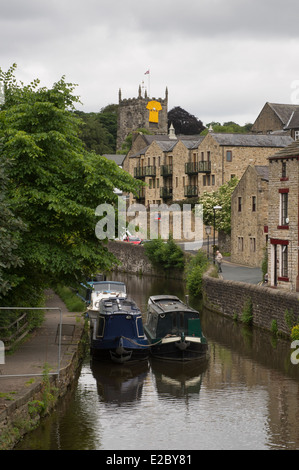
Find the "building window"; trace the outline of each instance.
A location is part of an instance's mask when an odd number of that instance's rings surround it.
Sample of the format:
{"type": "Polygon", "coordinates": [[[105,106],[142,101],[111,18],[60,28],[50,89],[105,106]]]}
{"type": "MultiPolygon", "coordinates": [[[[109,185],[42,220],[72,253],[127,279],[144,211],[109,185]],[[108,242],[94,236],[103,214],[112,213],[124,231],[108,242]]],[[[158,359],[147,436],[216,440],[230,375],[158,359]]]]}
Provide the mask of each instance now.
{"type": "Polygon", "coordinates": [[[281,248],[281,276],[284,278],[288,278],[288,246],[286,245],[282,245],[281,248]]]}
{"type": "Polygon", "coordinates": [[[282,172],[281,176],[282,178],[286,178],[286,162],[282,162],[282,172]]]}
{"type": "Polygon", "coordinates": [[[203,186],[206,186],[207,184],[206,175],[203,175],[203,186]]]}
{"type": "Polygon", "coordinates": [[[152,187],[152,179],[149,179],[149,189],[153,188],[152,187]]]}
{"type": "Polygon", "coordinates": [[[256,210],[256,196],[252,196],[252,212],[255,212],[256,210]]]}
{"type": "Polygon", "coordinates": [[[212,175],[212,185],[215,185],[215,175],[212,175]]]}
{"type": "Polygon", "coordinates": [[[294,138],[295,142],[297,140],[299,140],[299,130],[296,130],[294,133],[294,138]]]}
{"type": "Polygon", "coordinates": [[[231,162],[232,160],[232,151],[228,150],[226,152],[226,158],[227,162],[231,162]]]}
{"type": "Polygon", "coordinates": [[[242,210],[242,197],[238,197],[238,212],[241,212],[242,210]]]}
{"type": "Polygon", "coordinates": [[[289,222],[288,215],[288,192],[281,192],[280,209],[280,225],[283,226],[287,226],[289,222]]]}
{"type": "Polygon", "coordinates": [[[176,182],[176,187],[178,187],[178,178],[177,176],[175,180],[176,182]]]}
{"type": "Polygon", "coordinates": [[[243,237],[238,237],[238,250],[239,252],[243,252],[244,245],[243,244],[243,237]]]}
{"type": "Polygon", "coordinates": [[[210,161],[210,151],[207,151],[207,160],[210,161]]]}
{"type": "Polygon", "coordinates": [[[252,253],[256,252],[256,238],[252,238],[254,237],[250,238],[250,252],[252,253]]]}

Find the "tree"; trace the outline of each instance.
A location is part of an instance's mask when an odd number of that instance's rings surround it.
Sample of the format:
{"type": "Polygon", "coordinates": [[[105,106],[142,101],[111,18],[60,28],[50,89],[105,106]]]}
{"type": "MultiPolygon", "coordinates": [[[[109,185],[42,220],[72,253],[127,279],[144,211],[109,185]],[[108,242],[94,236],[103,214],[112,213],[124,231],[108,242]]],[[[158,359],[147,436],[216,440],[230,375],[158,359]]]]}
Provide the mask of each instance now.
{"type": "Polygon", "coordinates": [[[213,207],[217,206],[221,206],[223,208],[220,210],[215,210],[215,226],[218,231],[222,231],[225,233],[230,233],[231,229],[231,197],[234,190],[238,182],[238,178],[234,177],[227,183],[221,186],[217,191],[213,192],[204,192],[200,198],[198,202],[203,205],[203,221],[205,225],[209,225],[213,226],[214,222],[214,212],[213,207]]]}
{"type": "Polygon", "coordinates": [[[221,123],[217,122],[212,122],[207,124],[207,128],[203,131],[201,135],[206,135],[209,131],[210,125],[212,128],[214,133],[249,133],[252,127],[252,124],[250,123],[245,124],[244,126],[239,126],[241,125],[234,123],[236,122],[229,121],[231,122],[226,122],[221,125],[221,123]]]}
{"type": "MultiPolygon", "coordinates": [[[[15,217],[9,200],[7,196],[7,186],[8,182],[7,173],[7,163],[3,159],[1,153],[0,154],[0,185],[1,189],[0,198],[0,298],[7,294],[10,289],[20,281],[19,277],[11,271],[18,267],[22,266],[23,262],[22,260],[16,251],[21,232],[26,229],[23,222],[15,217]]],[[[2,148],[2,144],[0,143],[0,153],[2,148]]]]}
{"type": "Polygon", "coordinates": [[[65,82],[64,77],[49,89],[40,87],[37,79],[27,86],[17,83],[14,75],[15,65],[5,73],[0,70],[0,79],[4,83],[5,95],[5,103],[0,113],[0,136],[3,140],[2,157],[10,164],[8,173],[9,181],[7,186],[8,196],[12,202],[16,218],[21,218],[28,228],[20,238],[16,254],[22,253],[23,265],[18,271],[24,282],[41,289],[50,281],[75,282],[83,276],[88,276],[110,267],[114,259],[103,243],[95,237],[95,227],[98,220],[95,214],[96,207],[102,203],[115,204],[118,200],[113,188],[136,193],[140,184],[114,163],[92,152],[87,152],[79,135],[81,121],[73,111],[74,105],[80,99],[73,95],[74,85],[65,82]]]}
{"type": "Polygon", "coordinates": [[[191,135],[196,135],[201,133],[205,128],[203,125],[203,123],[194,116],[190,114],[186,111],[180,107],[176,107],[168,112],[168,127],[173,124],[176,134],[191,135]]]}
{"type": "Polygon", "coordinates": [[[116,152],[117,124],[118,105],[111,104],[102,109],[99,113],[92,112],[90,113],[85,113],[81,111],[74,111],[83,121],[83,125],[80,131],[80,136],[84,143],[88,151],[95,151],[98,155],[108,154],[112,154],[116,152]]]}

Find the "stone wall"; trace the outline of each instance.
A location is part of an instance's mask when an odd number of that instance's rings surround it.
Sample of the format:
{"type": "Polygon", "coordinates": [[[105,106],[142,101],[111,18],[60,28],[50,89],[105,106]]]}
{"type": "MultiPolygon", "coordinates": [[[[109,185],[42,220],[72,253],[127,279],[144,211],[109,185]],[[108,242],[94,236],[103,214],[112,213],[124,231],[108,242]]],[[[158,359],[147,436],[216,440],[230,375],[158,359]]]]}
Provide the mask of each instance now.
{"type": "MultiPolygon", "coordinates": [[[[145,249],[143,245],[134,245],[126,242],[110,241],[108,243],[108,250],[119,260],[120,264],[114,268],[119,271],[134,274],[140,274],[159,277],[165,276],[165,273],[161,270],[154,268],[145,253],[145,249]]],[[[183,274],[179,271],[172,270],[168,277],[175,279],[182,279],[183,274]]]]}
{"type": "Polygon", "coordinates": [[[217,278],[210,277],[208,273],[203,276],[204,306],[209,309],[220,313],[233,319],[236,316],[241,320],[242,313],[247,299],[251,299],[253,308],[253,325],[267,330],[271,330],[272,321],[276,319],[277,323],[278,331],[289,336],[290,330],[286,322],[285,315],[287,310],[294,313],[296,323],[299,323],[299,297],[296,293],[292,293],[266,287],[249,284],[241,282],[227,281],[217,278]]]}

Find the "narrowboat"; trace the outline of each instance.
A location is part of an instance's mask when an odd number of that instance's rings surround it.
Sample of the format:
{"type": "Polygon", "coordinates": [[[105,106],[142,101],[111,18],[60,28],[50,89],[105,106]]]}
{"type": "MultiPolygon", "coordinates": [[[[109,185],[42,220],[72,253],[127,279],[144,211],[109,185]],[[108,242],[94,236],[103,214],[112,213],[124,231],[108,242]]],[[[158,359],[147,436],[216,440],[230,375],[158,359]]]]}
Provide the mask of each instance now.
{"type": "Polygon", "coordinates": [[[149,355],[149,344],[144,332],[141,312],[136,304],[131,298],[112,295],[114,296],[102,298],[95,303],[96,309],[88,309],[88,315],[90,322],[90,350],[92,358],[96,360],[111,361],[118,364],[129,363],[148,359],[149,355]]]}
{"type": "Polygon", "coordinates": [[[181,361],[188,361],[198,359],[207,359],[209,354],[208,343],[202,331],[199,312],[182,302],[178,297],[169,295],[158,295],[149,297],[146,322],[144,326],[144,330],[149,342],[151,355],[155,358],[164,360],[181,361]]]}

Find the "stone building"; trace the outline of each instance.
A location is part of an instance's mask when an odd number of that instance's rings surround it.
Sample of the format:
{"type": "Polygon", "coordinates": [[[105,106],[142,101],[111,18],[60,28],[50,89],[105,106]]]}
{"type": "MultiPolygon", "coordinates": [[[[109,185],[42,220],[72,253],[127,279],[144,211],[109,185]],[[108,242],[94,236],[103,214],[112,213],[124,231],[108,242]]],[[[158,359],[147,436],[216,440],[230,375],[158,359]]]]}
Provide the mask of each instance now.
{"type": "Polygon", "coordinates": [[[267,102],[262,109],[253,125],[251,132],[259,134],[282,133],[291,135],[294,140],[299,139],[299,105],[291,104],[279,104],[267,102]]]}
{"type": "MultiPolygon", "coordinates": [[[[138,135],[133,143],[135,153],[129,152],[124,162],[124,169],[136,178],[143,180],[147,184],[141,192],[137,200],[147,206],[163,202],[168,204],[184,199],[197,198],[205,191],[214,191],[227,182],[234,176],[240,179],[249,165],[267,165],[269,156],[275,151],[283,148],[294,141],[290,136],[242,134],[226,134],[209,132],[206,136],[179,136],[175,139],[173,134],[166,136],[146,136],[138,135]]],[[[133,195],[129,201],[133,201],[133,195]]]]}
{"type": "Polygon", "coordinates": [[[269,285],[299,292],[299,259],[298,255],[299,239],[299,216],[298,216],[299,204],[299,141],[297,140],[285,148],[269,158],[269,200],[268,223],[268,235],[269,239],[268,254],[268,265],[269,285]]]}
{"type": "Polygon", "coordinates": [[[231,261],[235,263],[256,267],[260,267],[264,256],[268,238],[268,198],[269,166],[257,166],[249,165],[241,178],[232,195],[231,206],[231,261]]]}
{"type": "Polygon", "coordinates": [[[168,91],[166,87],[165,98],[149,98],[146,92],[142,94],[141,86],[139,86],[138,94],[138,98],[122,99],[121,90],[119,90],[118,125],[117,123],[117,150],[119,150],[126,137],[131,133],[139,129],[144,128],[151,132],[151,134],[168,134],[168,91]]]}

